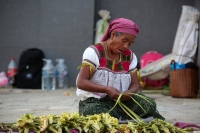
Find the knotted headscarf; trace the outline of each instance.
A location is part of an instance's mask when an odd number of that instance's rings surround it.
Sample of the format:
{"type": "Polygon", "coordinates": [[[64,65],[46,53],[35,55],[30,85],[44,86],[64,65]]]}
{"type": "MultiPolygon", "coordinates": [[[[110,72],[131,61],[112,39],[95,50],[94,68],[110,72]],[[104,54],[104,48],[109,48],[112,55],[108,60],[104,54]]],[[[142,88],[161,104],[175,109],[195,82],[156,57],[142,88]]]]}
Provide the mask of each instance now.
{"type": "Polygon", "coordinates": [[[139,34],[139,29],[137,25],[132,21],[128,19],[124,18],[119,18],[112,20],[109,24],[107,29],[101,40],[102,41],[106,41],[109,37],[110,33],[114,30],[118,32],[121,32],[131,34],[135,36],[137,36],[138,32],[139,34]]]}

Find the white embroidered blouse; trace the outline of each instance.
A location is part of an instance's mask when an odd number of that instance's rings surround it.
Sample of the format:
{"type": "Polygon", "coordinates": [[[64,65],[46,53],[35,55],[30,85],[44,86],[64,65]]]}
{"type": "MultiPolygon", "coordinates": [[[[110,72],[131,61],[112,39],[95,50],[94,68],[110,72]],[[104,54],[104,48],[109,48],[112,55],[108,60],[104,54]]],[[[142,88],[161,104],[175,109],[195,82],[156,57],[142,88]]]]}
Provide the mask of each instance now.
{"type": "MultiPolygon", "coordinates": [[[[115,88],[122,92],[126,91],[129,87],[131,83],[131,78],[130,73],[126,72],[128,73],[121,72],[123,73],[117,72],[115,72],[107,68],[103,69],[99,69],[100,64],[99,60],[99,56],[97,50],[96,51],[94,47],[89,47],[84,51],[82,60],[84,64],[85,62],[91,65],[95,68],[96,71],[95,72],[92,76],[90,80],[92,82],[101,85],[106,86],[110,86],[115,88]]],[[[105,96],[107,94],[103,93],[97,93],[85,91],[78,88],[77,89],[76,93],[78,97],[79,96],[82,101],[85,100],[90,97],[99,98],[101,98],[105,96]]],[[[132,56],[132,59],[129,66],[129,70],[133,70],[136,68],[137,64],[137,59],[134,53],[131,52],[132,56]]],[[[78,79],[78,76],[77,77],[78,79]]]]}

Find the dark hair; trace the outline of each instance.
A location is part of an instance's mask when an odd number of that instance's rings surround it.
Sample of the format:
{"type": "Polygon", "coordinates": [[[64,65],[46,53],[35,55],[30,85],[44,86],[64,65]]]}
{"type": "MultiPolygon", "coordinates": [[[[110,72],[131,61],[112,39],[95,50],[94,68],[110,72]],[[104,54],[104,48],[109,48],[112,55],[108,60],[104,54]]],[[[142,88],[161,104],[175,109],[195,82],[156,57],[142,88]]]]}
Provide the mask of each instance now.
{"type": "Polygon", "coordinates": [[[121,32],[117,32],[116,31],[115,36],[118,36],[124,33],[121,32]]]}
{"type": "MultiPolygon", "coordinates": [[[[116,32],[115,35],[116,37],[123,34],[123,32],[116,32]]],[[[109,33],[108,38],[110,38],[111,34],[112,33],[109,33]]]]}

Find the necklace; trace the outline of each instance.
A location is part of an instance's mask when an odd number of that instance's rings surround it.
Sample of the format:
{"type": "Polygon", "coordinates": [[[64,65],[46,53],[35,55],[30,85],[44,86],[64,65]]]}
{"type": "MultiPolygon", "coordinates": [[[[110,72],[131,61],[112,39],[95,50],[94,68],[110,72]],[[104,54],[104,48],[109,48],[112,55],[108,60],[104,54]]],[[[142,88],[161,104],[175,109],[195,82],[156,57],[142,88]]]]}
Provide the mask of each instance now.
{"type": "MultiPolygon", "coordinates": [[[[102,42],[105,53],[105,56],[107,60],[113,60],[115,63],[117,60],[118,59],[113,59],[109,58],[108,45],[106,40],[105,44],[106,42],[106,47],[104,43],[103,44],[102,42]]],[[[119,62],[121,62],[121,54],[119,54],[119,62]]]]}

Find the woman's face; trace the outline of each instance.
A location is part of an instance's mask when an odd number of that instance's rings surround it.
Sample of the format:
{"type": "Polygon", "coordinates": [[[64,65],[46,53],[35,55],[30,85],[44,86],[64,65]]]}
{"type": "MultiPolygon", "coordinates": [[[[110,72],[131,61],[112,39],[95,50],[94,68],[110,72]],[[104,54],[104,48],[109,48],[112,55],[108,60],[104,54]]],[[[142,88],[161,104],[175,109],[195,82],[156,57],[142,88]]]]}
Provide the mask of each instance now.
{"type": "Polygon", "coordinates": [[[110,45],[110,48],[113,53],[118,54],[122,54],[123,52],[124,51],[128,49],[130,48],[128,47],[130,47],[133,42],[134,44],[134,42],[136,38],[137,37],[130,34],[124,33],[117,34],[120,32],[116,33],[117,32],[113,31],[110,38],[111,40],[111,42],[109,42],[113,45],[110,45]]]}

